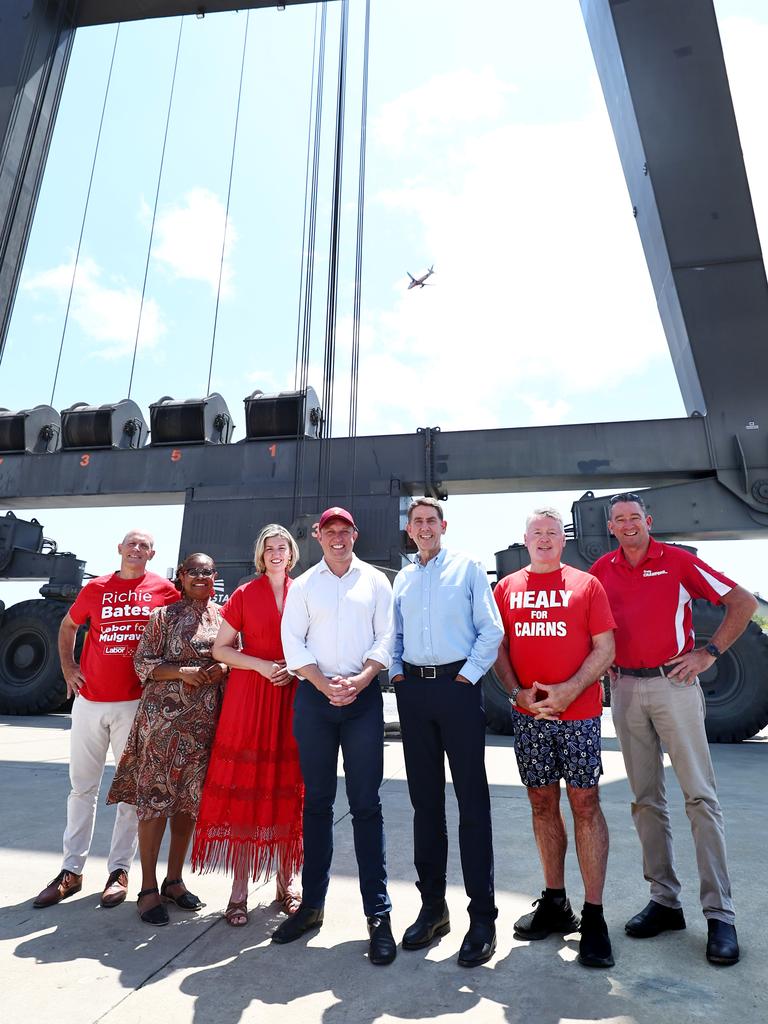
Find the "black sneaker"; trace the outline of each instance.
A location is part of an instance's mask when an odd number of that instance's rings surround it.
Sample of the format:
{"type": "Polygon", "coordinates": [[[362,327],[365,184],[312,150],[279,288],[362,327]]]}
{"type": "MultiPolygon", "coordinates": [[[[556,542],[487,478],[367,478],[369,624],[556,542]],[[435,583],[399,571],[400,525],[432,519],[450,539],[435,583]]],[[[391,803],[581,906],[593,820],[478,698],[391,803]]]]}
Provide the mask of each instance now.
{"type": "Polygon", "coordinates": [[[578,962],[584,966],[601,968],[614,966],[614,960],[606,922],[602,913],[588,912],[583,909],[581,920],[581,937],[579,945],[578,962]]]}
{"type": "Polygon", "coordinates": [[[551,933],[566,934],[580,930],[580,920],[573,912],[568,898],[550,898],[544,890],[541,897],[531,904],[536,908],[533,912],[523,916],[514,924],[514,936],[519,939],[532,940],[541,940],[547,938],[551,933]]]}

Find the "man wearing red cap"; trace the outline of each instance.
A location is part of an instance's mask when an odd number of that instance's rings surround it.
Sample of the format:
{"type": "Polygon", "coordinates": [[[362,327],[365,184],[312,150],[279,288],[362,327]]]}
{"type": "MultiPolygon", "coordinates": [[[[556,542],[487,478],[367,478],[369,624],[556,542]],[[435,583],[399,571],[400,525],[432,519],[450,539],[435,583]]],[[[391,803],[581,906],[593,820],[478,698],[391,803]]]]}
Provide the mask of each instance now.
{"type": "Polygon", "coordinates": [[[370,936],[369,958],[373,964],[389,964],[397,955],[389,918],[391,906],[387,888],[383,823],[379,793],[383,772],[383,702],[376,676],[390,665],[393,640],[392,590],[385,575],[356,557],[353,550],[358,531],[351,513],[341,507],[331,507],[320,516],[316,535],[323,551],[323,559],[297,579],[288,592],[282,622],[282,639],[287,668],[300,677],[294,705],[294,728],[305,785],[304,830],[303,900],[299,910],[274,932],[272,941],[285,944],[322,925],[333,850],[333,810],[336,793],[338,752],[342,749],[347,793],[351,812],[361,892],[370,936]]]}

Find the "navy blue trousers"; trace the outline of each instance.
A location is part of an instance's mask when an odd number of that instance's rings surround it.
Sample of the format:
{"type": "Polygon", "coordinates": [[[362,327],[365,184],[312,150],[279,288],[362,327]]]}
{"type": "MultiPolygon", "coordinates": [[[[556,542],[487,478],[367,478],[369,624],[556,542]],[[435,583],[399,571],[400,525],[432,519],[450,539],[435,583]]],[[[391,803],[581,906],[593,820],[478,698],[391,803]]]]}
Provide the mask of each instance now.
{"type": "Polygon", "coordinates": [[[333,811],[336,794],[338,752],[342,750],[346,791],[351,813],[360,887],[366,917],[388,914],[391,906],[387,890],[385,843],[379,791],[383,775],[383,705],[381,691],[377,680],[364,689],[352,704],[342,707],[333,707],[326,697],[306,680],[299,680],[294,705],[293,732],[299,748],[300,764],[305,786],[303,822],[304,838],[304,861],[302,879],[304,905],[314,908],[323,907],[329,883],[333,849],[333,811]]]}
{"type": "Polygon", "coordinates": [[[459,809],[459,840],[461,861],[471,920],[490,922],[496,919],[490,799],[485,767],[485,715],[481,683],[472,686],[445,675],[429,681],[406,673],[405,679],[395,684],[410,799],[414,810],[414,862],[418,878],[417,886],[425,906],[440,905],[445,898],[448,848],[445,808],[445,758],[447,754],[459,809]]]}

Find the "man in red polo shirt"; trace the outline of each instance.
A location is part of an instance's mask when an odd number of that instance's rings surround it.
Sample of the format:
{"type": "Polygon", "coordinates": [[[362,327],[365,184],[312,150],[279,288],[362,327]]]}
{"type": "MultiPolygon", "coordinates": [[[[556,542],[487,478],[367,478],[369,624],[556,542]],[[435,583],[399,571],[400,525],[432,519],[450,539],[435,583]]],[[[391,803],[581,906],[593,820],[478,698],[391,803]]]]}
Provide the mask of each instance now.
{"type": "Polygon", "coordinates": [[[615,672],[612,676],[612,713],[634,799],[631,812],[642,845],[644,874],[650,885],[650,903],[625,924],[628,935],[642,939],[686,927],[680,899],[681,886],[675,870],[664,776],[663,743],[684,795],[698,862],[701,902],[708,925],[707,960],[724,966],[738,962],[739,951],[726,857],[724,827],[704,725],[705,701],[697,678],[742,634],[757,606],[753,595],[684,549],[655,541],[650,535],[652,521],[639,494],[627,492],[612,497],[608,526],[621,547],[599,559],[590,570],[604,585],[617,623],[615,672]],[[725,605],[725,616],[709,644],[695,649],[691,602],[697,598],[725,605]]]}
{"type": "Polygon", "coordinates": [[[610,967],[615,963],[601,903],[608,856],[608,831],[599,801],[598,784],[602,772],[600,723],[602,706],[599,678],[613,661],[615,624],[603,587],[589,574],[560,562],[566,541],[562,518],[555,509],[541,508],[528,517],[524,539],[531,561],[529,566],[500,580],[493,592],[505,630],[495,668],[512,701],[516,760],[531,804],[534,833],[544,873],[545,888],[533,911],[515,922],[515,937],[533,940],[545,939],[551,933],[565,934],[581,929],[578,962],[589,967],[610,967]],[[560,806],[561,778],[572,810],[578,859],[585,887],[585,901],[580,922],[566,896],[564,871],[567,837],[560,806]]]}
{"type": "MultiPolygon", "coordinates": [[[[56,904],[82,889],[82,875],[93,835],[97,799],[109,746],[117,763],[121,757],[142,691],[133,666],[133,656],[152,610],[178,600],[179,593],[171,582],[146,570],[146,564],[155,556],[153,536],[133,529],[117,547],[121,560],[120,571],[88,581],[62,621],[59,634],[59,653],[68,697],[74,696],[71,719],[70,748],[70,772],[71,790],[67,805],[67,823],[64,835],[62,871],[37,895],[33,905],[40,909],[56,904]],[[88,629],[79,665],[73,655],[78,628],[88,622],[88,629]]],[[[127,892],[127,875],[137,848],[136,808],[120,802],[117,806],[108,862],[109,875],[100,899],[103,906],[112,907],[124,902],[127,892]]]]}

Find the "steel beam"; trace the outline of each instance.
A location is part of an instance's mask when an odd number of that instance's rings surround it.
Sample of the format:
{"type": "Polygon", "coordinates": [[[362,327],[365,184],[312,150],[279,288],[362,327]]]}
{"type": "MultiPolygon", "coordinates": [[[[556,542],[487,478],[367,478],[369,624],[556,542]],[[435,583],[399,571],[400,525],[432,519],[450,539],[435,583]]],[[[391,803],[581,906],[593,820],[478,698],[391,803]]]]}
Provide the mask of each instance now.
{"type": "MultiPolygon", "coordinates": [[[[431,431],[433,480],[425,480],[425,433],[304,442],[304,474],[297,490],[310,502],[318,492],[320,446],[327,442],[330,455],[330,494],[342,496],[422,493],[428,485],[456,494],[524,492],[529,490],[607,488],[689,480],[713,475],[719,467],[712,462],[704,418],[679,419],[472,431],[431,431]],[[355,464],[354,485],[350,467],[355,464]]],[[[198,497],[212,498],[263,496],[272,500],[292,499],[295,490],[296,440],[282,441],[249,441],[220,446],[190,445],[147,447],[135,450],[60,451],[49,455],[7,454],[0,458],[0,502],[6,507],[71,507],[182,502],[191,488],[198,497]]],[[[736,466],[735,451],[728,466],[736,466]]]]}
{"type": "Polygon", "coordinates": [[[74,36],[70,4],[62,0],[2,0],[0,7],[0,358],[5,343],[16,292],[74,36]]]}
{"type": "Polygon", "coordinates": [[[239,0],[235,3],[224,0],[154,0],[80,0],[76,12],[76,25],[80,27],[129,21],[188,15],[202,16],[230,11],[294,5],[316,2],[318,0],[282,0],[280,5],[274,0],[239,0]]]}
{"type": "MultiPolygon", "coordinates": [[[[616,139],[652,281],[686,408],[708,414],[710,436],[716,461],[740,446],[746,465],[763,465],[766,460],[768,353],[768,286],[712,0],[580,0],[616,139]]],[[[723,482],[739,494],[738,481],[724,477],[723,482]]]]}

